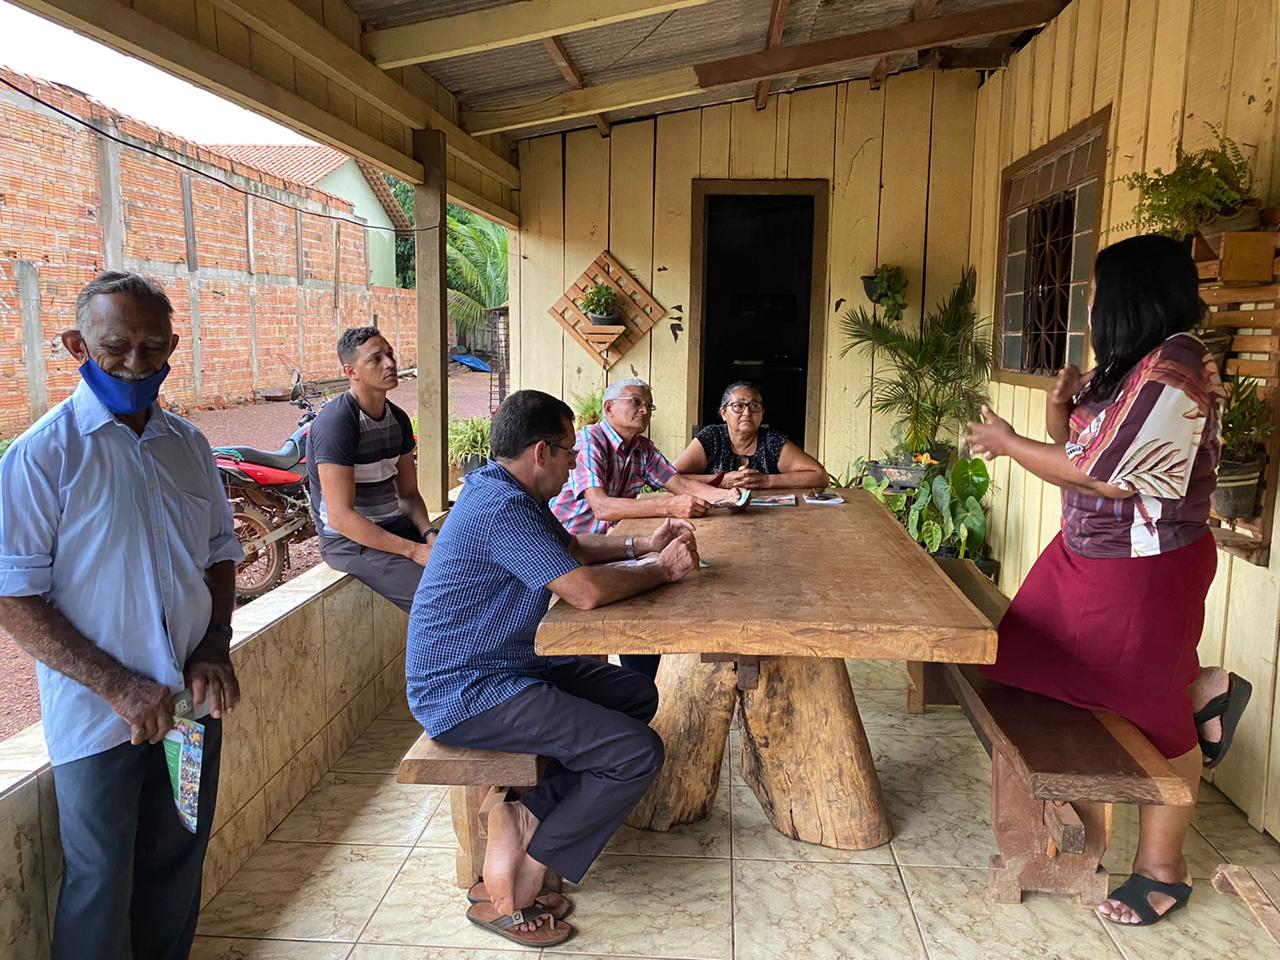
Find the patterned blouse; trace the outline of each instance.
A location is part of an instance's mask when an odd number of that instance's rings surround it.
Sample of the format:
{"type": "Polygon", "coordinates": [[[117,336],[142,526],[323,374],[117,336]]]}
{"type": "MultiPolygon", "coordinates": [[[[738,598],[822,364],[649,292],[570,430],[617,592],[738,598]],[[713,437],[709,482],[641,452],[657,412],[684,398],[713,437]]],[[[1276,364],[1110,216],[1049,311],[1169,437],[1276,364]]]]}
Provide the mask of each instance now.
{"type": "Polygon", "coordinates": [[[1067,457],[1091,478],[1135,492],[1121,500],[1063,490],[1063,533],[1066,546],[1082,556],[1096,558],[1140,557],[1169,552],[1193,543],[1204,534],[1221,446],[1220,421],[1224,394],[1215,361],[1202,343],[1191,334],[1176,334],[1143,357],[1111,400],[1087,400],[1072,411],[1067,457]]]}
{"type": "Polygon", "coordinates": [[[706,455],[708,472],[714,473],[735,471],[749,467],[767,474],[777,474],[781,472],[779,464],[782,451],[788,439],[785,434],[763,426],[758,431],[756,449],[745,465],[741,462],[742,457],[734,451],[726,423],[705,426],[694,437],[702,446],[706,455]]]}

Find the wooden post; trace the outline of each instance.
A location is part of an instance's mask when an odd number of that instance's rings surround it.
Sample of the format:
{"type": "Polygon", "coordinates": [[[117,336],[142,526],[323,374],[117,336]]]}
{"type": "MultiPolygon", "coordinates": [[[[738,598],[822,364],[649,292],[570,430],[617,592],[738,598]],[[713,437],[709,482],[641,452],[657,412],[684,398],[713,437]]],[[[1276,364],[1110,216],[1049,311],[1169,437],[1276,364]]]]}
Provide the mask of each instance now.
{"type": "Polygon", "coordinates": [[[450,803],[451,819],[458,845],[456,852],[456,873],[457,885],[462,888],[469,888],[481,878],[486,839],[481,821],[481,809],[491,788],[486,786],[452,786],[450,790],[450,803]]]}
{"type": "Polygon", "coordinates": [[[448,317],[446,293],[447,196],[445,135],[441,131],[427,129],[413,131],[413,156],[424,167],[424,183],[414,185],[416,291],[417,313],[418,482],[428,510],[434,514],[448,508],[447,426],[448,420],[448,317]]]}

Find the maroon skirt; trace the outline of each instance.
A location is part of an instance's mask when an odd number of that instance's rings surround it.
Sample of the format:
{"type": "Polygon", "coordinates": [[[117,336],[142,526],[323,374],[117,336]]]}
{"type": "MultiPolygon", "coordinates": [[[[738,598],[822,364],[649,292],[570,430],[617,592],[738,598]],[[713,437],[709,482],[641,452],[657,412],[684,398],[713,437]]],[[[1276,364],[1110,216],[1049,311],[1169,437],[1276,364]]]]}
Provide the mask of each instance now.
{"type": "Polygon", "coordinates": [[[1196,747],[1198,740],[1188,688],[1199,672],[1197,649],[1204,621],[1204,602],[1216,571],[1217,555],[1212,535],[1206,530],[1205,536],[1184,548],[1148,557],[1103,559],[1082,557],[1067,548],[1060,533],[1038,558],[999,626],[997,663],[982,670],[991,679],[1090,709],[1108,710],[1129,719],[1166,758],[1178,757],[1196,747]]]}

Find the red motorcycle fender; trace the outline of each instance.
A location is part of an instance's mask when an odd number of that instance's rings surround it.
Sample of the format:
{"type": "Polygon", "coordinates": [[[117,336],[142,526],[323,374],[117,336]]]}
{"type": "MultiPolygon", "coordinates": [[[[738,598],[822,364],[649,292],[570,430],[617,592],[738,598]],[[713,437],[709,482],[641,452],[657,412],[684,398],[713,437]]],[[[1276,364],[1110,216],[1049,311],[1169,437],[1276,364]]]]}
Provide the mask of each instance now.
{"type": "Polygon", "coordinates": [[[304,477],[300,474],[246,462],[241,462],[235,465],[253,481],[261,486],[283,486],[296,484],[303,481],[304,477]]]}

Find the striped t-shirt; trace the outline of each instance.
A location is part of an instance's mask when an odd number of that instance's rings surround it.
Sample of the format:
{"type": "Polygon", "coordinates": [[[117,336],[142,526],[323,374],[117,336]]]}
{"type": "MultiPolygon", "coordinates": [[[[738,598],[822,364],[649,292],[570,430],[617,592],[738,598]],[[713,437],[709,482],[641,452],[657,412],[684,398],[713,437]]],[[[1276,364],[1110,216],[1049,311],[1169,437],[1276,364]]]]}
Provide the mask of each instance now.
{"type": "Polygon", "coordinates": [[[326,537],[342,536],[327,525],[328,514],[324,503],[317,464],[327,463],[353,467],[355,476],[355,510],[370,521],[386,527],[402,515],[395,486],[398,459],[415,448],[411,421],[403,411],[388,400],[383,417],[377,421],[363,413],[352,393],[346,392],[325,405],[311,425],[306,452],[312,504],[316,528],[326,537]]]}

